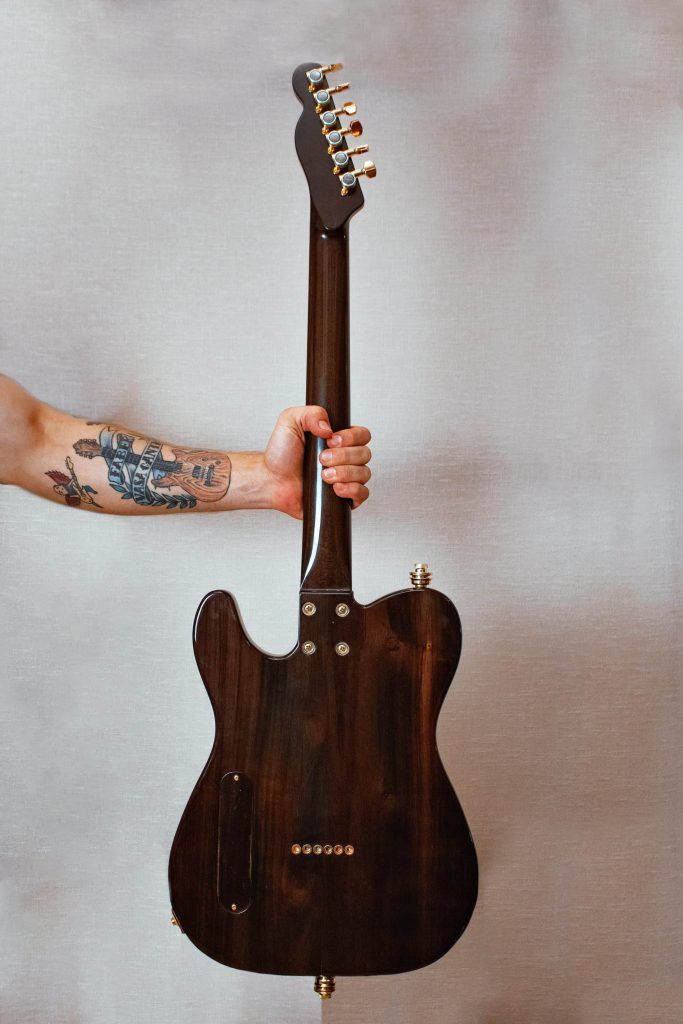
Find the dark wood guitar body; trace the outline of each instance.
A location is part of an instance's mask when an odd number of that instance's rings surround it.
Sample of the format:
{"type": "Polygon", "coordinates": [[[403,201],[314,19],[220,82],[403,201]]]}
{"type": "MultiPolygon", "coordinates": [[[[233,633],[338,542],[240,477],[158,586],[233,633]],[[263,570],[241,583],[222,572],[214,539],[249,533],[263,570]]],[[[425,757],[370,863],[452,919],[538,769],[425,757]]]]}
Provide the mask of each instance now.
{"type": "Polygon", "coordinates": [[[208,955],[233,967],[276,974],[379,974],[416,969],[442,956],[463,932],[474,907],[477,889],[477,861],[465,819],[438,756],[435,740],[437,716],[460,654],[460,628],[456,609],[444,595],[430,589],[401,591],[365,607],[354,602],[348,593],[308,595],[318,609],[311,619],[302,615],[300,643],[286,658],[270,657],[251,643],[242,626],[234,598],[221,590],[208,595],[197,612],[194,651],[216,715],[216,743],[183,817],[173,846],[170,875],[174,912],[186,934],[208,955]],[[219,796],[247,779],[252,801],[242,816],[221,815],[219,796]],[[220,849],[227,846],[233,861],[221,878],[220,849]],[[292,853],[306,844],[323,847],[322,853],[292,853]],[[353,854],[324,852],[328,847],[353,846],[353,854]],[[351,609],[345,618],[334,614],[340,601],[351,609]],[[314,656],[301,651],[305,640],[316,643],[314,656]],[[347,642],[350,654],[339,657],[334,645],[347,642]]]}
{"type": "MultiPolygon", "coordinates": [[[[207,595],[197,613],[194,637],[196,659],[215,712],[216,734],[213,750],[180,822],[170,857],[170,891],[175,919],[194,944],[218,962],[266,974],[317,974],[316,991],[329,996],[334,976],[394,973],[422,967],[443,955],[464,931],[477,899],[477,859],[467,823],[440,760],[435,739],[437,717],[459,659],[461,640],[459,616],[449,598],[427,587],[398,592],[365,607],[356,603],[352,592],[350,506],[322,482],[319,457],[324,441],[308,436],[304,460],[303,503],[304,511],[299,640],[291,654],[273,658],[254,645],[244,631],[233,596],[221,590],[207,595]]],[[[296,69],[292,83],[303,108],[294,137],[311,193],[308,342],[306,402],[327,409],[333,429],[349,426],[348,220],[364,204],[359,184],[340,191],[345,182],[331,172],[330,137],[323,134],[306,73],[321,66],[310,63],[296,69]]]]}

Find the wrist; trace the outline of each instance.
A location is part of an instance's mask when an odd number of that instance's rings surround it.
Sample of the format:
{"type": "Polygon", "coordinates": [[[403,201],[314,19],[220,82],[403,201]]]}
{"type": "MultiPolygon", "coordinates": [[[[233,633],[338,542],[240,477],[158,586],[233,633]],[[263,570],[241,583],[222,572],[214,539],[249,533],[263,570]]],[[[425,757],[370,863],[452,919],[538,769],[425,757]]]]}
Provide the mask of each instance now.
{"type": "Polygon", "coordinates": [[[266,470],[264,452],[239,452],[230,454],[232,468],[230,486],[226,495],[221,504],[224,509],[270,509],[275,507],[275,490],[272,475],[266,470]]]}

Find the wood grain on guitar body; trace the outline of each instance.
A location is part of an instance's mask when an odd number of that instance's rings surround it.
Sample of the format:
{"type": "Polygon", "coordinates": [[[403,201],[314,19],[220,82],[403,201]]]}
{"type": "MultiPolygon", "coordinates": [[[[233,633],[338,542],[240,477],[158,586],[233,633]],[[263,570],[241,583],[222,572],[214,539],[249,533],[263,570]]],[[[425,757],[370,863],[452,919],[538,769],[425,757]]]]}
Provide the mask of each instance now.
{"type": "MultiPolygon", "coordinates": [[[[448,598],[427,586],[430,574],[421,566],[412,574],[413,586],[363,607],[352,596],[350,506],[322,484],[319,457],[325,442],[308,435],[304,465],[304,511],[299,640],[289,655],[272,657],[253,644],[244,629],[234,597],[223,590],[208,594],[198,609],[194,631],[195,657],[215,713],[216,743],[179,824],[171,852],[169,878],[174,919],[197,947],[219,962],[244,970],[287,975],[312,974],[320,997],[332,995],[335,974],[368,975],[414,970],[442,956],[464,932],[477,898],[477,858],[466,820],[439,757],[435,736],[438,715],[459,660],[461,639],[459,615],[448,598]]],[[[308,181],[310,200],[307,402],[327,409],[334,430],[349,425],[349,369],[348,221],[364,204],[359,178],[374,176],[374,163],[356,171],[346,139],[362,134],[353,104],[337,107],[326,76],[342,66],[305,63],[294,71],[293,88],[303,107],[295,132],[296,149],[308,181]]],[[[220,478],[221,467],[208,463],[201,479],[185,463],[183,450],[175,451],[182,469],[169,471],[156,486],[209,487],[220,478]]]]}

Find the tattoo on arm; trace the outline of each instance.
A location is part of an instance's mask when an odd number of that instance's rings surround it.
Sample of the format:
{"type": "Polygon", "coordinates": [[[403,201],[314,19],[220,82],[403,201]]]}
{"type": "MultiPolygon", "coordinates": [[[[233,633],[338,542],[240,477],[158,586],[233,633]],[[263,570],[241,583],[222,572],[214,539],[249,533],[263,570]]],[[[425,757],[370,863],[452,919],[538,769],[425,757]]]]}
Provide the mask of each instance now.
{"type": "Polygon", "coordinates": [[[76,475],[71,458],[67,456],[65,463],[70,475],[68,475],[59,470],[52,470],[45,472],[53,481],[53,490],[59,495],[63,496],[67,505],[78,507],[83,503],[99,508],[103,507],[94,500],[93,495],[98,493],[90,486],[81,484],[76,475]]]}
{"type": "Polygon", "coordinates": [[[122,500],[131,500],[140,505],[175,510],[194,508],[198,502],[214,502],[223,498],[229,489],[231,476],[231,462],[227,454],[209,450],[172,447],[174,458],[164,458],[163,443],[111,426],[104,426],[97,438],[83,438],[73,445],[76,454],[87,459],[102,458],[106,464],[109,486],[121,495],[122,500]]]}

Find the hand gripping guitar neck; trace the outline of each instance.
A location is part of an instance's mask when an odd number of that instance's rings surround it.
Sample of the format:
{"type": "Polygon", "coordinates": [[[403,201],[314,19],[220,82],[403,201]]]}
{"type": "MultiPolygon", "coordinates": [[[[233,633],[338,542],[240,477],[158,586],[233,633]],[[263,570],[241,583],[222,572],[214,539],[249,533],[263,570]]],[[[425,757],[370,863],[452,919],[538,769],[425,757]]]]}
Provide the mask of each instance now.
{"type": "MultiPolygon", "coordinates": [[[[195,657],[214,710],[216,731],[212,752],[180,821],[171,852],[169,875],[174,920],[197,947],[219,962],[245,970],[275,974],[316,976],[315,989],[324,999],[332,994],[335,975],[391,974],[420,968],[445,954],[466,928],[477,898],[477,861],[467,822],[440,760],[435,739],[437,717],[459,660],[461,637],[458,613],[448,598],[429,587],[430,575],[422,564],[411,574],[413,586],[363,606],[355,601],[352,590],[349,506],[320,480],[320,441],[309,439],[305,455],[303,543],[299,641],[289,654],[275,657],[259,649],[245,632],[234,597],[225,591],[213,591],[202,600],[194,624],[195,657]]],[[[327,408],[334,429],[349,425],[348,221],[364,204],[359,178],[375,176],[370,160],[357,169],[353,159],[368,148],[354,143],[362,132],[354,104],[337,99],[348,84],[330,85],[326,76],[342,66],[306,63],[295,70],[292,83],[303,108],[295,132],[296,149],[307,178],[311,202],[308,339],[307,402],[327,408]]]]}

